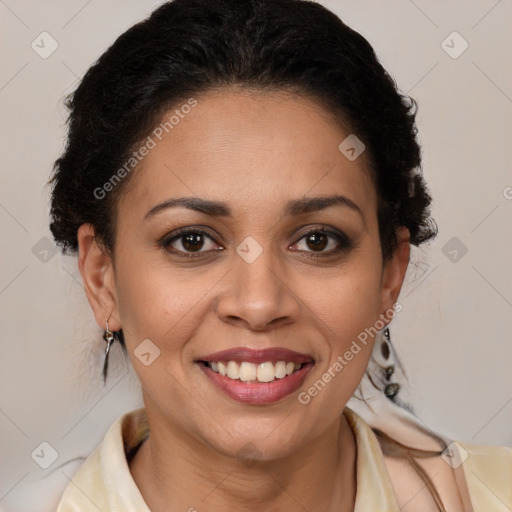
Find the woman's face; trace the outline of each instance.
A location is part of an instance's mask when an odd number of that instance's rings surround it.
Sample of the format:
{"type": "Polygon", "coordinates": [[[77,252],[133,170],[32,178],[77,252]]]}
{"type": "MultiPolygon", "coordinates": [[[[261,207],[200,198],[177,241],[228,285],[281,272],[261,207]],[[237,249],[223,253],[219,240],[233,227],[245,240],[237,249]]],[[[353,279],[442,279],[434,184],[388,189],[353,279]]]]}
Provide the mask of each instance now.
{"type": "Polygon", "coordinates": [[[101,254],[93,241],[86,250],[87,226],[80,228],[80,264],[97,321],[103,327],[110,311],[110,330],[123,329],[128,352],[143,389],[149,421],[182,433],[191,443],[204,443],[230,457],[251,445],[263,460],[282,456],[313,440],[336,421],[363,376],[373,345],[369,336],[366,345],[357,340],[366,328],[373,327],[396,300],[408,261],[408,242],[403,240],[392,259],[383,263],[378,228],[376,191],[360,157],[353,160],[352,152],[341,153],[339,144],[350,135],[330,121],[326,112],[311,100],[282,92],[251,94],[225,89],[196,96],[197,104],[162,136],[151,135],[155,143],[134,173],[119,203],[114,261],[101,254]],[[178,198],[196,198],[197,209],[167,203],[178,198]],[[330,206],[312,199],[339,196],[330,206]],[[236,378],[238,370],[245,381],[236,378]]]}

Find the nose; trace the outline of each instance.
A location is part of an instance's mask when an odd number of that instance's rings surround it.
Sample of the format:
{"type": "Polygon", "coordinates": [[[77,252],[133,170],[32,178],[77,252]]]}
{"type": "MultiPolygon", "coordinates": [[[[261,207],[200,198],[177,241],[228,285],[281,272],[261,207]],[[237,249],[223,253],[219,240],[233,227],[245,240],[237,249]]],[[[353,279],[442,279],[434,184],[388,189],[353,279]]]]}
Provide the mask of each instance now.
{"type": "Polygon", "coordinates": [[[220,319],[227,323],[255,331],[272,330],[295,322],[299,319],[301,310],[301,302],[297,295],[298,291],[293,289],[292,279],[294,270],[289,268],[267,249],[263,251],[256,260],[249,263],[236,254],[233,269],[226,277],[226,285],[217,302],[217,313],[220,319]]]}

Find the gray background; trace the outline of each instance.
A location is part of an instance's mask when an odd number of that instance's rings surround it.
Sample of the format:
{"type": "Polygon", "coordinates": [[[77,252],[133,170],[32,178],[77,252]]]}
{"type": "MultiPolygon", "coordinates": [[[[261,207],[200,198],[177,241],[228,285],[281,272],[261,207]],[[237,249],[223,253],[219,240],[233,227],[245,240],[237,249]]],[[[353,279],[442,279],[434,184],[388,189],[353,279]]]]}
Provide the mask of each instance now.
{"type": "MultiPolygon", "coordinates": [[[[419,103],[418,125],[424,156],[423,170],[434,197],[433,213],[440,227],[439,237],[425,249],[415,251],[400,301],[405,308],[392,323],[392,339],[407,370],[411,394],[418,415],[430,426],[458,440],[482,444],[512,445],[511,313],[512,309],[511,235],[512,189],[510,135],[512,106],[510,21],[512,12],[511,0],[435,1],[417,0],[359,1],[324,0],[325,4],[368,39],[403,92],[410,93],[419,103]],[[469,46],[460,56],[465,40],[469,46]]],[[[104,343],[87,304],[74,257],[56,254],[47,226],[49,189],[45,185],[54,161],[63,147],[65,133],[63,100],[94,60],[128,27],[147,16],[159,2],[147,0],[37,1],[0,0],[0,29],[3,57],[0,70],[1,156],[0,220],[2,229],[2,264],[0,268],[0,308],[3,327],[0,364],[0,418],[1,440],[0,507],[5,511],[54,510],[60,494],[77,467],[100,441],[109,425],[121,414],[142,405],[138,384],[117,347],[113,350],[111,374],[104,389],[100,377],[104,343]],[[39,52],[50,50],[51,40],[41,32],[47,31],[59,46],[46,60],[30,46],[34,40],[39,52]],[[52,451],[39,443],[48,442],[58,457],[46,470],[39,467],[33,459],[51,461],[52,451]]]]}

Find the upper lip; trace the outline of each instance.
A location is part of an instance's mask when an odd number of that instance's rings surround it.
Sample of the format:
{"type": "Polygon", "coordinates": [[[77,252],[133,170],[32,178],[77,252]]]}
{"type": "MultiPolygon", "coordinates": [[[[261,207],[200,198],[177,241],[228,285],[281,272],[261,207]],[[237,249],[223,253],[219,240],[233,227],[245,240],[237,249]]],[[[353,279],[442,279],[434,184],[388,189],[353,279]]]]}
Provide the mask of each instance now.
{"type": "Polygon", "coordinates": [[[310,355],[293,351],[282,347],[275,347],[262,349],[258,349],[245,347],[235,347],[210,354],[203,357],[197,358],[197,361],[215,362],[223,361],[248,362],[259,364],[271,361],[279,361],[292,362],[301,364],[315,361],[310,355]]]}

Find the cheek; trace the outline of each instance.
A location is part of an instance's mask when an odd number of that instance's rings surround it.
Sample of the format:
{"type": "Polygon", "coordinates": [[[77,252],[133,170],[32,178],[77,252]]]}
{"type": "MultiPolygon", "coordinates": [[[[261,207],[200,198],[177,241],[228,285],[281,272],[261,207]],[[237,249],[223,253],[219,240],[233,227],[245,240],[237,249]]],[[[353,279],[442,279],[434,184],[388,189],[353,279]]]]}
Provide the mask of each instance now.
{"type": "Polygon", "coordinates": [[[371,355],[375,331],[371,329],[376,323],[380,313],[380,302],[378,298],[379,284],[379,275],[372,276],[367,272],[361,274],[355,273],[332,279],[326,293],[311,290],[308,300],[317,330],[322,334],[317,338],[323,340],[317,347],[319,359],[315,377],[301,392],[298,398],[299,403],[307,407],[310,415],[328,423],[340,414],[342,409],[354,393],[363,377],[371,355]]]}
{"type": "Polygon", "coordinates": [[[302,289],[306,290],[304,299],[312,314],[312,320],[322,334],[323,342],[319,349],[321,371],[325,372],[331,369],[331,373],[343,373],[343,379],[334,379],[337,383],[334,387],[351,387],[350,382],[355,388],[362,377],[371,354],[376,325],[381,313],[380,282],[380,274],[378,265],[366,263],[361,259],[358,263],[347,267],[321,281],[310,280],[302,282],[302,289]],[[341,359],[342,369],[336,362],[341,359]]]}
{"type": "Polygon", "coordinates": [[[160,362],[164,362],[166,368],[173,368],[179,373],[182,362],[191,364],[190,359],[186,361],[188,354],[188,341],[194,338],[195,333],[205,321],[214,295],[217,283],[225,273],[220,269],[208,271],[177,269],[168,264],[159,261],[155,263],[154,257],[133,254],[119,259],[116,270],[117,294],[119,313],[127,347],[135,369],[140,365],[132,354],[143,340],[150,339],[160,350],[160,362]]]}
{"type": "Polygon", "coordinates": [[[340,339],[347,339],[347,334],[356,335],[361,331],[373,324],[381,313],[380,274],[379,267],[374,260],[367,260],[354,258],[350,263],[318,279],[309,276],[303,279],[299,287],[303,292],[305,302],[322,323],[326,325],[334,336],[338,334],[340,339]]]}

